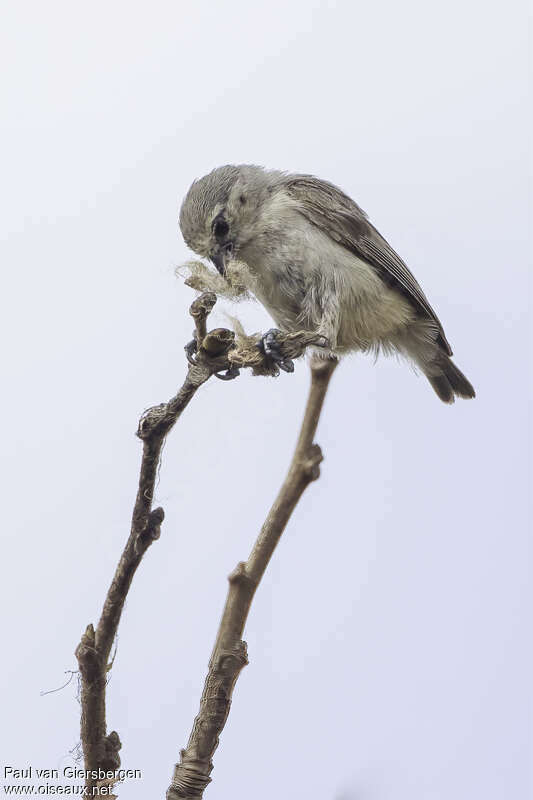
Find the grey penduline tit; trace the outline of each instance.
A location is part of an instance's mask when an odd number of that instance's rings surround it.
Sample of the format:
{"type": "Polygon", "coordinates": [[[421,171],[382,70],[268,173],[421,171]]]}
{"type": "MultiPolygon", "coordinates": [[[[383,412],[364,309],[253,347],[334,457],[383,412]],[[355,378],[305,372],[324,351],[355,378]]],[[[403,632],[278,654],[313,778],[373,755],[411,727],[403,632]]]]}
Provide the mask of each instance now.
{"type": "MultiPolygon", "coordinates": [[[[192,184],[180,210],[180,227],[186,243],[199,255],[210,259],[224,277],[230,258],[245,263],[250,277],[250,290],[267,309],[279,327],[285,331],[307,330],[325,335],[334,356],[353,351],[398,352],[410,359],[426,376],[439,398],[451,404],[455,397],[470,398],[476,396],[473,387],[451,360],[452,351],[440,322],[410,270],[373,226],[359,206],[334,185],[309,175],[269,171],[254,165],[229,165],[218,168],[192,184]]],[[[283,368],[290,369],[276,350],[275,330],[264,338],[265,349],[283,368]]]]}

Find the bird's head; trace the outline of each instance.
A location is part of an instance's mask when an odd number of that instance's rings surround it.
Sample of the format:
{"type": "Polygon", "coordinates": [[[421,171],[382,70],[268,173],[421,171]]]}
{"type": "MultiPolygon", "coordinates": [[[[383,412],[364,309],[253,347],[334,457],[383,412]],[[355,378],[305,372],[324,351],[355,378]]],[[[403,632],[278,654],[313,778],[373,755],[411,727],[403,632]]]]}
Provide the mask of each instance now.
{"type": "Polygon", "coordinates": [[[179,222],[182,234],[188,246],[202,257],[210,259],[221,275],[225,275],[227,260],[238,257],[239,252],[257,233],[264,204],[273,191],[273,173],[266,172],[263,168],[249,165],[228,165],[216,169],[192,184],[181,206],[179,222]]]}

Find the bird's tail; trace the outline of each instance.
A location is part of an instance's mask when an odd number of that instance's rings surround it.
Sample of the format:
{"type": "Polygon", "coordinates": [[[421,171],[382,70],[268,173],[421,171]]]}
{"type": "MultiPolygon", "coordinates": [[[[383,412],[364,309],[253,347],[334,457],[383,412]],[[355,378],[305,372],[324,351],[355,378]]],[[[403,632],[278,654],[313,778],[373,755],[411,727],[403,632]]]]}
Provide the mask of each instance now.
{"type": "Polygon", "coordinates": [[[463,398],[475,398],[475,392],[474,388],[462,372],[457,367],[449,357],[443,353],[439,353],[438,359],[432,362],[430,369],[424,369],[425,374],[437,395],[445,403],[453,403],[456,396],[463,398]]]}

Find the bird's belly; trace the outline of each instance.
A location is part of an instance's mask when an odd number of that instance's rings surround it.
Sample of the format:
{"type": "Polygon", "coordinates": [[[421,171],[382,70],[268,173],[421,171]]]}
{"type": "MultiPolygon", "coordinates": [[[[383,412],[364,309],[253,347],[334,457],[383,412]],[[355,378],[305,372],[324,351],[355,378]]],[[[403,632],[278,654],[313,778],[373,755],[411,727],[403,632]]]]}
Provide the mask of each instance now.
{"type": "Polygon", "coordinates": [[[347,296],[340,315],[337,339],[337,348],[340,352],[352,350],[367,350],[381,346],[387,348],[394,345],[396,337],[411,323],[415,315],[413,309],[400,293],[383,285],[382,291],[377,295],[351,295],[347,296]]]}

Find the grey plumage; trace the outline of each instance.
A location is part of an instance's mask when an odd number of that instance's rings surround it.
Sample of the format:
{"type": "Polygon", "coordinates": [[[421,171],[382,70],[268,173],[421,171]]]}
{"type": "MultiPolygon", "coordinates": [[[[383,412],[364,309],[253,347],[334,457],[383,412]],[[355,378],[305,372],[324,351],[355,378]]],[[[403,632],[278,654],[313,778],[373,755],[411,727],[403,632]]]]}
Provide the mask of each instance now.
{"type": "Polygon", "coordinates": [[[338,355],[351,351],[398,352],[412,360],[427,377],[439,397],[445,402],[453,402],[455,396],[475,397],[473,387],[450,359],[452,351],[438,318],[408,267],[373,226],[359,206],[334,185],[310,175],[293,175],[249,165],[220,167],[192,184],[181,208],[180,225],[185,241],[197,254],[211,259],[223,275],[229,259],[237,258],[248,266],[251,290],[283,330],[315,330],[329,339],[332,352],[338,355]]]}

